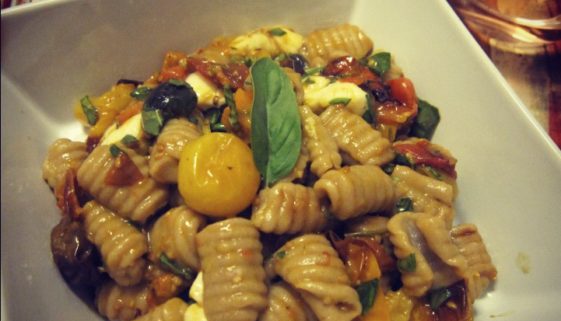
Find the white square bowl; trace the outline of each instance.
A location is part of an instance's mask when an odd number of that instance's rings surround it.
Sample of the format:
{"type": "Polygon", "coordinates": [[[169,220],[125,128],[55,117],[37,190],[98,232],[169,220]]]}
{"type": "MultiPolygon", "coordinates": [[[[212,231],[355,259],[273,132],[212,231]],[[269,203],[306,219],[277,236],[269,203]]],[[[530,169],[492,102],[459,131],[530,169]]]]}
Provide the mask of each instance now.
{"type": "Polygon", "coordinates": [[[240,33],[264,25],[285,24],[302,33],[341,22],[351,22],[362,28],[374,41],[376,46],[391,51],[406,74],[415,84],[418,95],[440,108],[442,120],[433,141],[449,148],[458,159],[459,186],[460,192],[456,205],[459,221],[477,224],[498,269],[498,280],[486,297],[476,302],[476,320],[488,320],[500,315],[502,320],[558,320],[561,316],[561,232],[561,152],[531,116],[469,34],[444,0],[352,1],[327,0],[242,1],[207,0],[195,1],[107,1],[47,1],[2,11],[1,106],[1,180],[2,320],[23,321],[100,320],[98,316],[68,288],[58,273],[50,255],[50,231],[60,217],[50,190],[41,178],[41,165],[51,142],[58,137],[83,138],[82,127],[72,118],[71,105],[85,93],[98,94],[120,78],[143,79],[158,69],[164,53],[172,49],[190,52],[219,35],[240,33]],[[520,256],[529,258],[530,272],[525,274],[515,261],[520,256]]]}

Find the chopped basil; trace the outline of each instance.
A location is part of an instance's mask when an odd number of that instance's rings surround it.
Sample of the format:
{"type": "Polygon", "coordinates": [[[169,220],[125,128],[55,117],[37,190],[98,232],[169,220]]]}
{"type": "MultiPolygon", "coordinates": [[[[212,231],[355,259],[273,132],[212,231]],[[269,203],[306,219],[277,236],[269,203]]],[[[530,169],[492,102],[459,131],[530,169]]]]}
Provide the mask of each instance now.
{"type": "Polygon", "coordinates": [[[167,269],[173,273],[180,276],[189,281],[190,281],[194,280],[195,274],[195,272],[188,267],[186,267],[179,263],[171,259],[164,253],[162,253],[159,258],[161,264],[167,269]]]}
{"type": "Polygon", "coordinates": [[[435,310],[439,308],[442,304],[452,296],[452,292],[447,288],[440,288],[442,289],[437,289],[432,291],[429,295],[429,302],[432,309],[435,310]]]}
{"type": "Polygon", "coordinates": [[[286,54],[282,53],[278,55],[274,58],[274,61],[279,62],[279,63],[287,59],[288,58],[286,54]]]}
{"type": "Polygon", "coordinates": [[[396,164],[392,163],[388,163],[381,166],[381,168],[386,174],[390,175],[392,174],[394,169],[395,169],[396,164]]]}
{"type": "Polygon", "coordinates": [[[439,110],[434,106],[424,100],[418,99],[418,113],[412,125],[410,135],[412,136],[429,139],[430,140],[434,134],[437,126],[439,124],[440,118],[439,110]]]}
{"type": "Polygon", "coordinates": [[[362,307],[362,315],[365,315],[373,306],[378,288],[378,283],[379,283],[378,279],[373,279],[373,280],[362,283],[358,285],[355,289],[359,297],[360,302],[362,307]]]}
{"type": "Polygon", "coordinates": [[[163,127],[164,120],[161,114],[160,110],[152,109],[146,109],[142,111],[142,118],[143,128],[145,132],[151,135],[156,136],[160,133],[161,128],[163,127]]]}
{"type": "Polygon", "coordinates": [[[404,198],[400,198],[395,205],[395,211],[398,212],[412,211],[413,209],[413,203],[411,199],[407,197],[402,197],[404,198]]]}
{"type": "Polygon", "coordinates": [[[109,148],[110,153],[114,158],[118,157],[121,153],[122,152],[120,148],[114,144],[111,144],[109,148]]]}
{"type": "Polygon", "coordinates": [[[124,145],[128,147],[133,148],[137,147],[139,142],[137,138],[135,136],[128,134],[121,139],[121,141],[124,145]]]}
{"type": "Polygon", "coordinates": [[[434,178],[438,180],[442,180],[442,174],[440,173],[432,167],[430,166],[425,166],[425,167],[430,175],[434,178]]]}
{"type": "Polygon", "coordinates": [[[169,81],[168,79],[168,83],[169,83],[175,86],[187,86],[187,83],[183,80],[174,79],[170,79],[169,81]]]}
{"type": "Polygon", "coordinates": [[[138,86],[140,87],[136,87],[130,94],[130,96],[138,100],[144,100],[150,95],[151,91],[151,89],[147,87],[143,86],[138,86]]]}
{"type": "Polygon", "coordinates": [[[218,108],[211,108],[205,111],[205,115],[209,118],[209,124],[211,132],[225,132],[227,131],[225,127],[221,122],[222,110],[218,108]]]}
{"type": "Polygon", "coordinates": [[[413,165],[412,163],[405,155],[401,154],[396,154],[395,158],[394,159],[394,163],[398,165],[402,165],[410,167],[414,166],[413,165]]]}
{"type": "Polygon", "coordinates": [[[366,64],[372,71],[381,76],[389,70],[391,66],[391,54],[388,52],[379,52],[367,58],[366,64]]]}
{"type": "Polygon", "coordinates": [[[228,119],[230,123],[234,130],[239,130],[240,126],[238,119],[238,114],[237,107],[235,101],[233,97],[233,93],[231,89],[227,84],[225,87],[224,85],[224,95],[226,104],[230,107],[230,114],[228,119]]]}
{"type": "Polygon", "coordinates": [[[282,250],[277,252],[274,255],[275,257],[279,259],[283,259],[286,255],[286,251],[282,250]]]}
{"type": "Polygon", "coordinates": [[[281,28],[274,28],[267,31],[273,36],[282,36],[286,34],[286,31],[281,28]]]}
{"type": "Polygon", "coordinates": [[[351,100],[351,98],[341,97],[337,97],[339,98],[335,98],[329,101],[329,105],[334,105],[341,104],[346,106],[351,100]]]}
{"type": "Polygon", "coordinates": [[[304,76],[309,76],[321,73],[323,71],[324,67],[323,67],[319,66],[321,67],[309,68],[305,69],[304,74],[304,76]]]}
{"type": "Polygon", "coordinates": [[[400,272],[414,272],[416,269],[416,258],[414,253],[411,253],[411,254],[404,258],[397,261],[397,266],[400,272]]]}
{"type": "Polygon", "coordinates": [[[366,94],[366,110],[364,114],[362,116],[363,119],[370,124],[375,124],[376,120],[376,117],[374,112],[372,111],[371,96],[370,94],[366,94]]]}
{"type": "Polygon", "coordinates": [[[97,109],[91,102],[88,96],[86,94],[80,101],[81,106],[84,113],[86,117],[88,124],[94,126],[97,122],[98,118],[98,114],[97,109]]]}

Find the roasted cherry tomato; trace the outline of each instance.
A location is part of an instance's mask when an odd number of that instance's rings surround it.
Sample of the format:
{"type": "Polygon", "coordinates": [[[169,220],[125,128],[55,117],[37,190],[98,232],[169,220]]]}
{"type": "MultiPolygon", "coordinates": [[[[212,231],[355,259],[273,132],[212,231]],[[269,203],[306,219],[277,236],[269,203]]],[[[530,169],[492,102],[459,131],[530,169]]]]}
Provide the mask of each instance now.
{"type": "Polygon", "coordinates": [[[391,96],[395,99],[386,102],[377,107],[376,113],[377,119],[380,123],[391,125],[401,125],[405,123],[417,114],[418,108],[416,93],[412,82],[408,78],[401,77],[387,81],[391,92],[391,96]]]}

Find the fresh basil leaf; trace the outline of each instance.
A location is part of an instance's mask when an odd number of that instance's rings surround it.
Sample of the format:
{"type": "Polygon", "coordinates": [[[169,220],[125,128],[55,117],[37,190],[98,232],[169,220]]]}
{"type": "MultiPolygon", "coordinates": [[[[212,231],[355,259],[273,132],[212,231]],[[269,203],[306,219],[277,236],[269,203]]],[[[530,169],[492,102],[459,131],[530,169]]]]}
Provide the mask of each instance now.
{"type": "Polygon", "coordinates": [[[189,281],[190,281],[194,280],[195,274],[195,272],[188,267],[186,267],[179,263],[171,259],[164,253],[162,253],[159,258],[161,265],[173,273],[180,276],[189,281]]]}
{"type": "Polygon", "coordinates": [[[411,254],[404,258],[397,261],[397,266],[400,272],[414,272],[416,269],[416,258],[414,253],[411,253],[411,254]]]}
{"type": "Polygon", "coordinates": [[[319,66],[321,67],[310,68],[306,68],[304,71],[304,76],[309,76],[317,74],[319,74],[323,71],[324,67],[319,66]]]}
{"type": "Polygon", "coordinates": [[[121,142],[126,146],[132,148],[137,147],[139,142],[137,138],[135,136],[128,134],[121,139],[121,142]]]}
{"type": "Polygon", "coordinates": [[[442,304],[452,296],[452,292],[447,288],[442,288],[440,289],[432,290],[429,296],[429,302],[432,309],[435,310],[439,308],[442,304]]]}
{"type": "Polygon", "coordinates": [[[410,198],[406,197],[403,197],[398,200],[395,205],[395,211],[399,213],[399,212],[412,211],[413,209],[413,202],[410,198]]]}
{"type": "Polygon", "coordinates": [[[152,90],[147,87],[142,86],[136,87],[130,94],[130,96],[138,100],[144,101],[150,94],[152,90]]]}
{"type": "Polygon", "coordinates": [[[281,28],[274,28],[267,31],[273,36],[282,36],[286,34],[286,31],[281,28]]]}
{"type": "Polygon", "coordinates": [[[362,283],[357,286],[355,290],[359,296],[359,298],[362,308],[362,315],[365,315],[373,306],[376,295],[378,288],[378,283],[379,283],[378,279],[373,279],[373,280],[362,283]]]}
{"type": "Polygon", "coordinates": [[[227,84],[225,87],[224,85],[224,95],[226,104],[230,107],[230,114],[228,119],[234,130],[239,130],[240,126],[238,119],[238,114],[237,107],[235,101],[233,97],[233,93],[231,89],[227,84]]]}
{"type": "Polygon", "coordinates": [[[368,57],[367,61],[367,65],[372,71],[381,76],[389,70],[391,66],[391,54],[388,52],[380,52],[368,57]]]}
{"type": "Polygon", "coordinates": [[[265,57],[256,61],[251,69],[254,97],[251,116],[251,144],[254,161],[264,180],[266,186],[269,186],[281,178],[289,174],[295,165],[300,153],[302,136],[301,123],[296,97],[290,79],[272,59],[265,57]]]}
{"type": "Polygon", "coordinates": [[[94,126],[97,122],[98,118],[98,114],[97,109],[91,102],[88,96],[84,96],[80,101],[81,106],[84,113],[86,117],[88,124],[94,126]]]}
{"type": "Polygon", "coordinates": [[[111,144],[109,148],[109,149],[111,156],[115,158],[119,156],[121,153],[122,152],[120,148],[114,144],[111,144]]]}
{"type": "Polygon", "coordinates": [[[376,118],[375,114],[372,109],[372,97],[370,94],[366,94],[366,110],[362,116],[363,119],[370,124],[375,124],[376,120],[376,118]]]}
{"type": "Polygon", "coordinates": [[[146,109],[142,111],[141,117],[142,117],[143,128],[145,132],[151,135],[156,136],[160,133],[160,131],[163,126],[164,120],[161,114],[160,110],[150,109],[146,109]]]}
{"type": "Polygon", "coordinates": [[[419,99],[418,102],[418,113],[412,125],[410,135],[413,136],[423,138],[430,140],[434,134],[436,128],[440,121],[440,116],[438,108],[423,100],[419,99]]]}
{"type": "Polygon", "coordinates": [[[339,104],[344,105],[346,106],[351,100],[351,98],[341,97],[337,97],[339,98],[335,98],[329,101],[329,105],[337,105],[339,104]]]}

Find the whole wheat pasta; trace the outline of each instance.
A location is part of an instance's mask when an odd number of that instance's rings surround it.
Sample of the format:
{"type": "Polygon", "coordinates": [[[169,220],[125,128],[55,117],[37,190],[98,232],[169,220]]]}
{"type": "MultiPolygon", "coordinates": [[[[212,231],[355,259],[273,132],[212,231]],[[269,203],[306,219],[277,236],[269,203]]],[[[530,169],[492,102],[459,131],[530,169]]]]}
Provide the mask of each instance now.
{"type": "Polygon", "coordinates": [[[309,153],[311,162],[310,169],[315,175],[320,176],[329,170],[340,168],[342,161],[341,155],[339,154],[337,144],[322,123],[318,116],[314,114],[310,108],[306,106],[300,106],[300,114],[302,122],[304,140],[309,153]]]}
{"type": "Polygon", "coordinates": [[[339,105],[335,105],[327,108],[319,117],[328,131],[334,138],[339,148],[361,164],[368,164],[381,165],[390,162],[394,157],[394,153],[391,147],[391,143],[378,132],[374,129],[361,117],[345,109],[345,107],[339,105]]]}
{"type": "Polygon", "coordinates": [[[148,162],[146,158],[126,148],[122,148],[122,152],[126,153],[144,176],[140,182],[125,186],[113,186],[105,183],[105,179],[115,162],[115,157],[111,156],[110,146],[100,145],[93,150],[80,167],[77,174],[78,183],[100,203],[120,216],[143,224],[148,218],[167,203],[169,194],[166,186],[162,185],[158,183],[148,176],[148,162]]]}
{"type": "Polygon", "coordinates": [[[259,321],[313,321],[317,319],[313,313],[297,292],[284,282],[274,284],[269,288],[268,299],[268,307],[259,318],[259,321]]]}
{"type": "Polygon", "coordinates": [[[137,284],[141,281],[146,266],[146,262],[143,257],[148,249],[146,238],[142,233],[126,221],[95,201],[91,201],[85,204],[83,211],[84,225],[89,240],[96,245],[100,252],[106,269],[108,273],[119,285],[126,286],[137,284]]]}
{"type": "Polygon", "coordinates": [[[86,150],[86,144],[82,142],[75,142],[65,138],[61,138],[52,143],[47,152],[47,156],[43,163],[42,169],[43,173],[43,179],[46,180],[51,188],[56,189],[63,180],[68,169],[77,170],[88,154],[86,150]]]}
{"type": "Polygon", "coordinates": [[[111,321],[130,321],[148,312],[153,306],[152,294],[149,287],[145,283],[127,287],[121,286],[112,281],[106,281],[100,288],[96,296],[96,307],[99,313],[111,321]]]}
{"type": "Polygon", "coordinates": [[[172,298],[160,305],[155,308],[151,311],[144,315],[134,320],[135,321],[184,321],[184,313],[188,306],[184,301],[178,298],[172,298]]]}
{"type": "Polygon", "coordinates": [[[272,187],[261,190],[253,205],[253,208],[251,220],[259,230],[266,233],[285,234],[285,233],[310,232],[321,230],[327,222],[326,217],[326,209],[321,205],[316,193],[312,188],[301,185],[290,183],[281,182],[276,184],[272,187]]]}
{"type": "Polygon", "coordinates": [[[200,215],[191,210],[185,206],[180,206],[171,209],[158,219],[150,231],[150,257],[156,262],[163,253],[169,258],[195,270],[199,270],[199,258],[196,250],[195,237],[197,233],[205,224],[205,219],[200,215]]]}
{"type": "Polygon", "coordinates": [[[160,183],[177,183],[177,171],[179,159],[182,151],[185,144],[201,136],[201,132],[197,126],[184,118],[172,119],[166,123],[157,139],[151,151],[149,166],[150,176],[160,183]]]}
{"type": "Polygon", "coordinates": [[[359,216],[368,213],[388,210],[392,208],[395,198],[395,194],[392,181],[378,166],[370,165],[354,165],[341,168],[342,169],[327,171],[314,185],[314,189],[320,197],[326,196],[330,202],[330,212],[340,220],[344,220],[359,216]]]}
{"type": "Polygon", "coordinates": [[[265,272],[263,267],[262,246],[259,240],[259,232],[249,220],[241,218],[231,218],[207,226],[196,237],[197,247],[201,261],[201,269],[203,273],[203,283],[204,287],[203,300],[203,307],[208,321],[255,321],[257,317],[267,306],[265,278],[265,272]]]}
{"type": "Polygon", "coordinates": [[[311,66],[315,67],[324,65],[335,58],[349,55],[359,59],[364,57],[373,50],[373,41],[367,36],[356,26],[349,24],[342,24],[331,27],[322,29],[318,29],[312,32],[305,37],[304,42],[300,51],[308,60],[311,66]]]}
{"type": "Polygon", "coordinates": [[[361,305],[356,291],[351,287],[350,280],[343,263],[334,249],[326,238],[321,235],[307,234],[296,238],[286,243],[276,252],[274,262],[275,272],[296,290],[310,307],[320,321],[351,321],[361,313],[361,305]]]}

